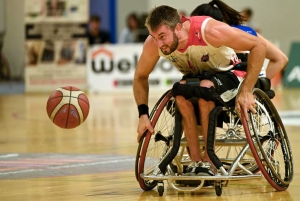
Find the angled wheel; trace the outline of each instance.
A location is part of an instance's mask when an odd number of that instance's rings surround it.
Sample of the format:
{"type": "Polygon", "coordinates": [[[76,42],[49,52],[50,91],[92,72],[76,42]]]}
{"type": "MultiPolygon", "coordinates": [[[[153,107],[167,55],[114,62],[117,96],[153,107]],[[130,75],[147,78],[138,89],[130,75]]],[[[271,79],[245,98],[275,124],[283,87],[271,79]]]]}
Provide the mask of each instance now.
{"type": "Polygon", "coordinates": [[[158,182],[158,186],[157,187],[159,195],[159,196],[163,196],[164,190],[164,183],[162,182],[158,182]]]}
{"type": "MultiPolygon", "coordinates": [[[[222,126],[216,128],[215,133],[216,138],[215,147],[215,152],[218,157],[223,164],[225,169],[231,168],[230,167],[236,158],[247,143],[247,139],[240,118],[236,114],[231,111],[224,108],[224,110],[221,115],[222,122],[222,126]]],[[[239,161],[246,169],[253,173],[257,172],[259,169],[254,158],[250,149],[246,153],[244,157],[239,161]]],[[[233,174],[245,174],[244,170],[238,168],[233,174]]]]}
{"type": "Polygon", "coordinates": [[[294,174],[292,153],[291,148],[286,131],[279,115],[276,109],[271,101],[264,92],[259,89],[254,89],[253,93],[256,101],[256,114],[248,113],[250,122],[247,123],[245,117],[242,117],[243,124],[248,140],[251,150],[259,168],[266,179],[274,189],[281,191],[286,190],[291,182],[294,174]]]}
{"type": "Polygon", "coordinates": [[[151,113],[150,116],[151,123],[154,129],[154,133],[152,136],[150,132],[146,132],[141,139],[139,145],[137,152],[135,167],[135,171],[136,177],[140,185],[143,190],[151,190],[157,185],[157,181],[153,180],[145,180],[139,176],[143,173],[146,175],[149,175],[153,173],[162,158],[167,152],[169,149],[173,134],[174,128],[174,123],[175,119],[174,116],[175,100],[168,91],[158,100],[151,113]]]}
{"type": "Polygon", "coordinates": [[[222,194],[222,187],[220,186],[215,186],[215,191],[217,196],[221,196],[222,194]]]}

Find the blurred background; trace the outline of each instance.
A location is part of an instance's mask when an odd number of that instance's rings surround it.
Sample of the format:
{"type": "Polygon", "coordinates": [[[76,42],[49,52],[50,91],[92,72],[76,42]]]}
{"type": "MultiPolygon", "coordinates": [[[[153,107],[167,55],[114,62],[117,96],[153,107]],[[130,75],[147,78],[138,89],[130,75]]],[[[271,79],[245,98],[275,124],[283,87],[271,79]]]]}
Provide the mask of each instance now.
{"type": "MultiPolygon", "coordinates": [[[[5,181],[0,184],[0,200],[93,200],[117,200],[158,200],[157,191],[142,192],[134,176],[134,164],[138,144],[136,140],[136,127],[138,123],[138,113],[132,90],[132,82],[135,68],[143,47],[143,41],[149,35],[144,25],[145,17],[152,8],[165,4],[176,8],[182,14],[188,16],[198,5],[209,2],[210,0],[37,0],[0,0],[0,163],[0,179],[5,181]],[[87,93],[91,108],[87,120],[76,129],[62,129],[56,126],[49,120],[46,109],[46,104],[49,96],[56,88],[65,86],[74,86],[87,93]],[[116,161],[121,164],[115,166],[116,161]]],[[[289,134],[291,145],[296,153],[299,146],[300,100],[300,0],[266,0],[262,1],[254,0],[241,1],[233,0],[223,1],[238,11],[251,11],[247,23],[276,45],[290,58],[284,70],[271,80],[276,96],[272,101],[279,112],[289,134]]],[[[295,181],[287,191],[275,193],[265,180],[236,183],[224,195],[226,200],[297,200],[299,192],[299,168],[295,167],[295,181]]],[[[176,70],[168,60],[161,58],[149,78],[150,89],[149,108],[153,108],[160,96],[181,78],[181,74],[176,70]]],[[[167,201],[170,197],[183,200],[202,198],[216,199],[215,193],[185,194],[167,190],[167,201]]],[[[295,166],[299,164],[299,160],[295,157],[295,166]]]]}
{"type": "MultiPolygon", "coordinates": [[[[51,53],[45,53],[53,48],[60,52],[52,55],[56,65],[63,66],[71,60],[78,64],[80,59],[88,69],[93,68],[92,62],[95,62],[94,69],[98,69],[96,79],[100,79],[101,69],[111,69],[110,65],[102,66],[98,63],[110,63],[100,58],[92,59],[89,53],[93,46],[106,46],[114,55],[115,61],[114,65],[124,70],[131,69],[140,53],[141,47],[134,43],[142,43],[147,35],[144,25],[144,20],[147,14],[153,7],[165,4],[173,6],[184,14],[188,16],[194,8],[200,4],[210,2],[204,1],[189,0],[188,3],[178,0],[106,0],[77,0],[73,1],[63,0],[0,0],[0,28],[2,48],[1,52],[9,66],[9,74],[10,82],[6,79],[1,79],[0,93],[6,93],[3,85],[17,81],[21,83],[27,83],[23,87],[18,85],[16,90],[31,91],[43,91],[48,88],[45,83],[39,87],[37,83],[32,87],[32,82],[38,83],[32,78],[37,75],[44,78],[59,79],[51,74],[66,74],[60,70],[53,70],[54,64],[50,67],[51,53]],[[98,16],[100,20],[100,30],[106,33],[109,38],[108,42],[93,44],[86,35],[91,27],[89,20],[91,16],[98,16]],[[71,24],[82,28],[87,27],[87,33],[75,33],[71,36],[64,36],[57,34],[58,30],[69,32],[60,28],[71,24]],[[53,27],[53,35],[38,37],[29,31],[33,26],[44,31],[43,27],[53,27]],[[38,67],[45,66],[53,71],[34,73],[28,60],[38,67]],[[122,59],[122,55],[127,46],[131,54],[123,57],[130,57],[130,68],[122,59]],[[130,15],[133,20],[139,20],[136,25],[128,19],[130,15]],[[122,43],[117,51],[113,47],[122,43]],[[51,10],[57,9],[55,14],[51,14],[51,10]],[[31,84],[25,81],[31,79],[31,84]],[[134,31],[135,36],[129,34],[134,31]],[[61,58],[56,57],[59,53],[61,58]],[[28,65],[30,70],[26,71],[28,65]],[[36,51],[36,55],[31,52],[36,51]],[[119,60],[123,61],[120,65],[119,60]],[[34,64],[34,56],[36,60],[34,64]]],[[[300,26],[299,15],[300,1],[296,0],[284,1],[280,0],[264,1],[258,1],[254,0],[242,1],[227,0],[226,3],[238,11],[242,11],[247,8],[251,9],[252,15],[249,24],[258,30],[265,37],[277,45],[287,56],[291,55],[292,45],[300,41],[300,26]]],[[[74,75],[74,79],[82,79],[76,82],[80,87],[88,90],[90,86],[89,78],[85,79],[74,75]]],[[[297,86],[300,81],[300,75],[294,77],[293,84],[285,83],[286,87],[297,86]]],[[[57,86],[70,83],[66,81],[54,84],[50,84],[49,91],[57,86]]],[[[162,82],[170,84],[178,75],[173,76],[162,82]]],[[[76,75],[86,73],[86,77],[93,77],[92,73],[82,71],[76,75]]],[[[169,64],[162,62],[162,68],[169,69],[169,64]]],[[[123,81],[112,80],[115,85],[123,81]]],[[[299,55],[300,50],[295,47],[299,55]]],[[[131,81],[125,80],[123,84],[131,81]]],[[[9,88],[14,89],[15,85],[9,88]]],[[[297,66],[297,62],[292,66],[297,66]]],[[[72,71],[69,66],[68,71],[72,71]]]]}

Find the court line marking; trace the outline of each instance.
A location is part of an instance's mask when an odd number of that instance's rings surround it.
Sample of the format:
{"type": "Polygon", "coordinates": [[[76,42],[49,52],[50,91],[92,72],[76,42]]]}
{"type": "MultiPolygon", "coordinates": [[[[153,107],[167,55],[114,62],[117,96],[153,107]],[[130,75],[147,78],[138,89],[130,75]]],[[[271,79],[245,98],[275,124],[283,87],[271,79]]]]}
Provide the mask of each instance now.
{"type": "Polygon", "coordinates": [[[300,110],[285,110],[287,111],[282,111],[278,112],[280,116],[286,117],[299,116],[300,118],[300,110]]]}
{"type": "Polygon", "coordinates": [[[115,160],[105,161],[93,162],[89,163],[73,164],[60,166],[48,167],[41,169],[29,169],[17,171],[7,172],[0,173],[0,175],[17,174],[28,172],[33,172],[49,170],[54,170],[78,167],[84,167],[88,166],[99,165],[115,163],[130,162],[135,161],[135,158],[128,158],[130,159],[115,160]]]}
{"type": "Polygon", "coordinates": [[[298,110],[288,110],[286,111],[282,111],[278,112],[284,125],[295,126],[299,126],[300,124],[300,111],[298,110]]]}
{"type": "Polygon", "coordinates": [[[0,155],[0,158],[4,158],[17,157],[20,155],[18,154],[7,154],[5,155],[0,155]]]}

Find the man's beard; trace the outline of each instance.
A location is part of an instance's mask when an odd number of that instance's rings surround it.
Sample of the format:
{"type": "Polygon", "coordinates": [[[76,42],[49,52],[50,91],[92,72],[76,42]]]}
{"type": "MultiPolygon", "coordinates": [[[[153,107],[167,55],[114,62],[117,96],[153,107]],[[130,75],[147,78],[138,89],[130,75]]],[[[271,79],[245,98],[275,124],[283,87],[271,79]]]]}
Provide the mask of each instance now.
{"type": "Polygon", "coordinates": [[[164,55],[168,55],[175,51],[176,50],[178,46],[178,42],[179,40],[176,34],[175,33],[174,31],[173,36],[173,41],[171,45],[169,46],[167,47],[169,47],[169,51],[167,50],[165,50],[165,51],[161,49],[161,51],[162,51],[164,55]]]}

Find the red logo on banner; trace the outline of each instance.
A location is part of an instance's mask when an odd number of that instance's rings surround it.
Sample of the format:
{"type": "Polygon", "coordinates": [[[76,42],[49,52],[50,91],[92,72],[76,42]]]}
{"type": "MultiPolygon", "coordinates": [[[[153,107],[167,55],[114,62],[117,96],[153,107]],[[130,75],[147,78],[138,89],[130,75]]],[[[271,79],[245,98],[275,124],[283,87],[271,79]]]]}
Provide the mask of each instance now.
{"type": "Polygon", "coordinates": [[[102,53],[107,55],[111,58],[113,58],[113,53],[110,51],[102,47],[98,49],[93,52],[91,56],[93,60],[97,55],[102,53]]]}

